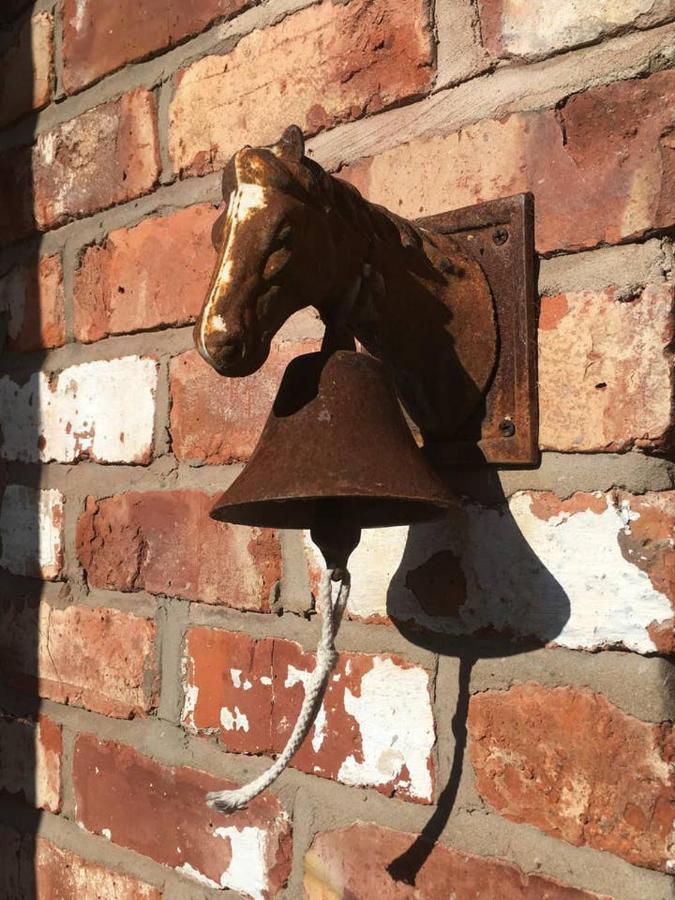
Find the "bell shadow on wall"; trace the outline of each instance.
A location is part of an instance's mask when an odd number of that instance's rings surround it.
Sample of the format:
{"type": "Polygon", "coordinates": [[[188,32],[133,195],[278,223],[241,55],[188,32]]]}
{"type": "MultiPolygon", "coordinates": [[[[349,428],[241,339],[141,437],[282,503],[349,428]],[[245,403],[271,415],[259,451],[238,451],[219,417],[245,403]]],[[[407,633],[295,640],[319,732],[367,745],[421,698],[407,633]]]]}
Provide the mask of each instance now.
{"type": "MultiPolygon", "coordinates": [[[[32,900],[36,895],[36,839],[43,813],[36,806],[45,799],[38,784],[37,744],[40,740],[38,674],[39,603],[45,587],[36,561],[40,558],[40,520],[38,496],[41,481],[39,462],[18,462],[9,446],[8,425],[23,401],[3,391],[0,414],[0,728],[0,896],[5,900],[32,900]]],[[[30,152],[36,129],[33,87],[34,33],[29,26],[34,4],[29,0],[4,0],[0,9],[0,54],[7,63],[10,75],[0,105],[0,351],[0,378],[6,374],[23,386],[42,366],[45,357],[39,337],[45,329],[40,307],[40,246],[33,219],[33,193],[30,152]]],[[[31,401],[33,410],[21,409],[28,424],[22,429],[21,442],[32,448],[39,445],[39,396],[37,387],[31,401]]]]}
{"type": "MultiPolygon", "coordinates": [[[[454,807],[464,766],[472,668],[478,659],[516,655],[544,647],[560,634],[570,617],[570,604],[567,594],[530,547],[513,516],[493,470],[486,469],[476,474],[489,495],[489,505],[467,500],[445,521],[411,526],[400,563],[387,592],[387,614],[398,629],[412,644],[459,660],[457,703],[452,722],[454,749],[448,781],[439,794],[435,810],[422,831],[405,853],[390,862],[388,869],[393,879],[412,885],[448,821],[454,807]]],[[[448,481],[461,481],[456,470],[448,481]]]]}

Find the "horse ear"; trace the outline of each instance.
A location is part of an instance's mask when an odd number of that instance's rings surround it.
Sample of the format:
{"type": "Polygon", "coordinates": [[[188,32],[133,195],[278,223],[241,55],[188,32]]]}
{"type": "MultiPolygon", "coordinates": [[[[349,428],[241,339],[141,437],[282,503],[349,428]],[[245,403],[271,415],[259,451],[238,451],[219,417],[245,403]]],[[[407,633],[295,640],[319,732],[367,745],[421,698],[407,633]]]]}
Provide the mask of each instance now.
{"type": "Polygon", "coordinates": [[[299,163],[302,159],[305,151],[304,140],[301,129],[296,125],[290,125],[285,129],[278,142],[272,145],[270,149],[276,157],[286,162],[295,162],[299,163]]]}

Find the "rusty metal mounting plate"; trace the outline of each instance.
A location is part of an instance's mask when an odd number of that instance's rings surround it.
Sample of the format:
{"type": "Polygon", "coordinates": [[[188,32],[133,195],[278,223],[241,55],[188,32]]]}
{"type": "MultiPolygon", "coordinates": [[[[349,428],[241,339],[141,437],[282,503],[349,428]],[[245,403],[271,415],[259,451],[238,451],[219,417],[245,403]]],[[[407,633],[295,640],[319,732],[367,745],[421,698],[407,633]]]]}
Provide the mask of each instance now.
{"type": "Polygon", "coordinates": [[[427,444],[424,450],[436,465],[484,462],[519,466],[536,464],[538,460],[537,341],[537,303],[536,299],[533,196],[525,193],[420,219],[415,223],[430,231],[452,236],[462,250],[480,263],[488,281],[495,304],[499,341],[496,368],[483,405],[450,441],[427,444]]]}

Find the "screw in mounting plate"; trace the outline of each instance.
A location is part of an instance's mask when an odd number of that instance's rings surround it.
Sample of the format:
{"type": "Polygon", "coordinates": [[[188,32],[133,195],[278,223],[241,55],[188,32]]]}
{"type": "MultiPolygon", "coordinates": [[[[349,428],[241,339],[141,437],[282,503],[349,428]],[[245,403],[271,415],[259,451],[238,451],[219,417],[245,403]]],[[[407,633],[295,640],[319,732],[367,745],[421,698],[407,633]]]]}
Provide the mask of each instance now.
{"type": "Polygon", "coordinates": [[[507,229],[503,227],[498,227],[493,233],[492,237],[493,241],[496,245],[502,245],[508,240],[509,234],[507,229]]]}
{"type": "Polygon", "coordinates": [[[503,419],[499,426],[499,431],[502,437],[510,437],[514,435],[516,430],[515,424],[509,419],[503,419]]]}

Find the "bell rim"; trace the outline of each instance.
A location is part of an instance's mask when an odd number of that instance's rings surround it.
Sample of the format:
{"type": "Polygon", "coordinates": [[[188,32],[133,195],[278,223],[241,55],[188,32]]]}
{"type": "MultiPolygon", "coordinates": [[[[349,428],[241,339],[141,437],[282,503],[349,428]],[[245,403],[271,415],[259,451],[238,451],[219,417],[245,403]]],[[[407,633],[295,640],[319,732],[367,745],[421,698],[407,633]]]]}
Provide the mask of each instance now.
{"type": "Polygon", "coordinates": [[[240,502],[223,502],[224,495],[215,502],[209,514],[213,520],[250,527],[271,528],[294,530],[310,530],[315,522],[318,508],[323,501],[354,501],[351,514],[361,528],[397,527],[442,519],[456,503],[455,497],[440,495],[434,498],[428,496],[376,496],[353,492],[335,493],[330,498],[307,494],[291,494],[281,497],[253,499],[240,502]]]}

